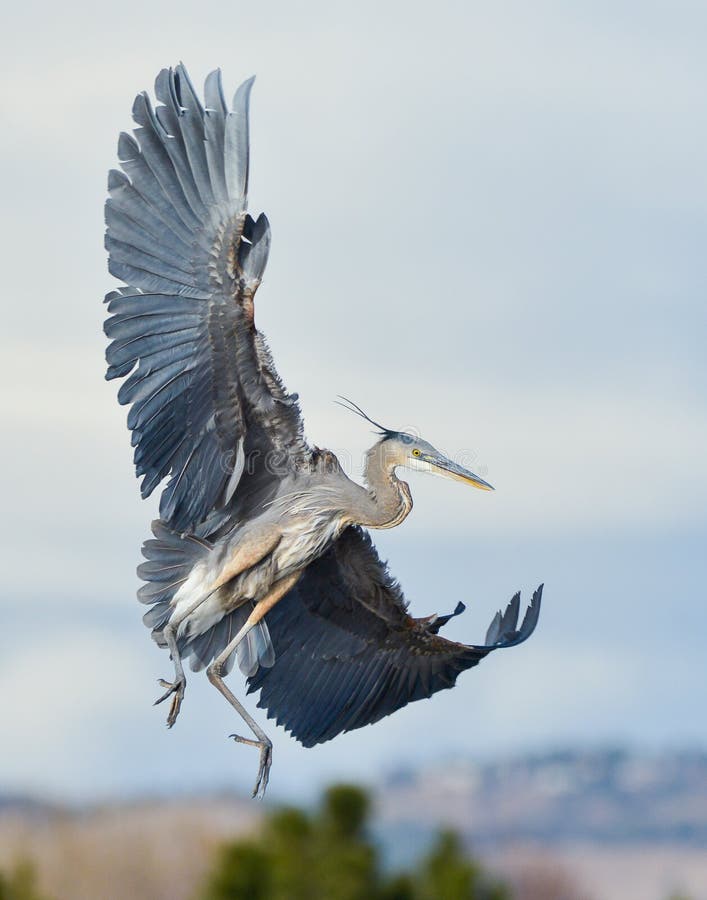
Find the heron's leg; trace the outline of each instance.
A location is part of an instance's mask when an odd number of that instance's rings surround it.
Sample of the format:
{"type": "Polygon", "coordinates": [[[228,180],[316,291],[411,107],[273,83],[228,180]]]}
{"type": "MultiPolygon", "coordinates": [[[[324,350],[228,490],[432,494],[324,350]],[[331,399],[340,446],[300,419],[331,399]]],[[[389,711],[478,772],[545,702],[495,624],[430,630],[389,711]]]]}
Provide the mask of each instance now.
{"type": "Polygon", "coordinates": [[[186,679],[176,639],[176,628],[169,622],[162,632],[167,644],[174,665],[175,675],[173,683],[161,678],[157,680],[161,686],[167,689],[164,694],[155,701],[153,705],[158,705],[172,695],[172,700],[167,718],[167,727],[172,728],[179,714],[186,686],[186,679]]]}
{"type": "Polygon", "coordinates": [[[165,679],[158,679],[158,683],[167,690],[153,704],[157,705],[173,695],[172,701],[167,719],[167,725],[170,729],[175,723],[179,713],[184,695],[186,684],[186,679],[177,642],[177,636],[179,625],[215,592],[219,588],[212,588],[209,592],[199,598],[177,617],[169,621],[162,632],[168,647],[175,671],[175,677],[173,682],[169,682],[165,679]]]}
{"type": "Polygon", "coordinates": [[[238,742],[257,747],[260,751],[260,760],[258,773],[252,796],[263,796],[267,787],[272,759],[272,742],[226,685],[222,677],[223,667],[229,657],[236,649],[241,641],[248,633],[279,600],[291,589],[301,574],[297,572],[276,582],[271,589],[257,604],[243,626],[232,640],[207,668],[207,677],[243,719],[254,735],[256,739],[246,738],[234,734],[230,736],[238,742]]]}
{"type": "Polygon", "coordinates": [[[228,560],[207,593],[201,596],[177,617],[171,619],[162,631],[173,662],[175,671],[174,682],[159,678],[158,683],[167,690],[156,700],[154,705],[158,705],[172,695],[172,700],[167,720],[167,727],[172,728],[179,714],[186,686],[186,679],[177,643],[178,626],[222,586],[235,577],[258,563],[267,555],[275,549],[281,538],[280,531],[271,525],[253,530],[228,560]]]}

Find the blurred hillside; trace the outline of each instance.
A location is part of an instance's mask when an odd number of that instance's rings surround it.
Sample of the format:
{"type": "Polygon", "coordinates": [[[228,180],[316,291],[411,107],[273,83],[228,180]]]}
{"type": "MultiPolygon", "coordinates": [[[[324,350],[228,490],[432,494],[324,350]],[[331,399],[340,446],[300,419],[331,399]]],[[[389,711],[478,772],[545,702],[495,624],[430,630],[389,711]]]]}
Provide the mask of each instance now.
{"type": "MultiPolygon", "coordinates": [[[[566,751],[481,764],[457,759],[419,769],[393,771],[374,791],[373,835],[387,870],[416,867],[443,828],[453,828],[491,871],[508,882],[519,900],[665,900],[679,891],[692,898],[707,897],[707,753],[687,752],[649,756],[609,750],[586,752],[566,751]]],[[[8,871],[20,859],[34,860],[41,884],[53,900],[121,900],[128,895],[134,900],[189,900],[206,877],[223,843],[256,835],[275,805],[275,796],[263,805],[226,791],[207,796],[182,796],[77,807],[0,794],[0,868],[8,871]]]]}
{"type": "MultiPolygon", "coordinates": [[[[707,754],[703,752],[678,752],[650,755],[611,749],[590,751],[567,751],[525,756],[483,764],[457,758],[414,770],[399,770],[391,774],[378,794],[378,825],[395,862],[403,862],[419,853],[439,825],[456,828],[468,844],[478,849],[483,859],[518,884],[527,884],[549,870],[562,873],[589,896],[603,900],[660,900],[671,895],[707,898],[707,754]]],[[[563,895],[575,899],[577,893],[563,895]]]]}
{"type": "Polygon", "coordinates": [[[658,755],[639,755],[616,749],[579,752],[570,750],[539,755],[522,756],[500,762],[482,764],[458,759],[420,769],[396,771],[388,778],[379,795],[381,819],[389,829],[398,825],[408,830],[412,821],[422,836],[441,822],[459,829],[478,845],[490,845],[529,840],[552,844],[582,841],[606,844],[629,843],[666,843],[707,848],[707,752],[681,752],[658,755]]]}
{"type": "Polygon", "coordinates": [[[109,804],[88,808],[65,807],[12,797],[0,804],[0,869],[8,871],[19,861],[30,860],[36,867],[40,883],[50,900],[108,900],[190,900],[197,884],[205,877],[214,855],[223,842],[254,831],[260,825],[262,806],[249,800],[232,796],[222,799],[214,798],[182,798],[173,802],[161,799],[109,804]]]}

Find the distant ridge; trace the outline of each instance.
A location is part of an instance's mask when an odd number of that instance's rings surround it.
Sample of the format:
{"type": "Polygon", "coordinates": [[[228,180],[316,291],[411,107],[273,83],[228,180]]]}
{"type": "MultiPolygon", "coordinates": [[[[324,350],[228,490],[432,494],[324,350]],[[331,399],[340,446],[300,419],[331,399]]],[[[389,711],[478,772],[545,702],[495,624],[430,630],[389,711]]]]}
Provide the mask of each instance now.
{"type": "MultiPolygon", "coordinates": [[[[657,843],[707,848],[707,750],[684,750],[650,754],[618,748],[594,749],[560,749],[542,753],[529,753],[487,763],[456,757],[425,766],[401,768],[391,771],[375,791],[379,827],[390,835],[405,834],[405,843],[423,843],[441,822],[455,827],[477,846],[532,841],[552,846],[577,841],[609,845],[636,843],[657,843]]],[[[140,806],[157,810],[170,804],[228,807],[248,818],[251,808],[238,793],[216,788],[210,791],[188,792],[168,798],[149,796],[81,803],[46,801],[39,796],[0,790],[0,816],[36,821],[57,816],[83,816],[98,809],[104,812],[140,806]]]]}
{"type": "Polygon", "coordinates": [[[394,771],[388,777],[379,795],[379,807],[383,823],[429,830],[443,821],[457,828],[476,844],[498,844],[528,840],[554,845],[581,840],[606,844],[655,842],[707,847],[707,751],[688,750],[649,754],[613,748],[597,750],[562,750],[522,755],[496,762],[477,763],[458,758],[436,765],[394,771]]]}

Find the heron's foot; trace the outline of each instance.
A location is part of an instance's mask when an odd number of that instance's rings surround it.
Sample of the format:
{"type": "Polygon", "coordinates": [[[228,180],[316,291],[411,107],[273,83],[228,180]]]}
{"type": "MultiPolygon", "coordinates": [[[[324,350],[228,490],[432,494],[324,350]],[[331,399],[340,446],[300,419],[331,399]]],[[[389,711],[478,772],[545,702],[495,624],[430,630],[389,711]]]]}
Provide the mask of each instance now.
{"type": "Polygon", "coordinates": [[[176,721],[179,714],[186,686],[186,678],[182,676],[176,678],[174,682],[169,682],[164,679],[158,679],[158,683],[163,687],[167,689],[164,694],[155,701],[154,705],[158,705],[171,696],[172,700],[167,720],[167,727],[172,728],[176,721]]]}
{"type": "Polygon", "coordinates": [[[228,735],[237,742],[249,745],[258,748],[260,752],[260,760],[258,773],[255,785],[252,794],[253,798],[263,799],[269,780],[269,774],[272,762],[272,744],[270,740],[266,739],[262,741],[243,737],[235,734],[228,735]]]}

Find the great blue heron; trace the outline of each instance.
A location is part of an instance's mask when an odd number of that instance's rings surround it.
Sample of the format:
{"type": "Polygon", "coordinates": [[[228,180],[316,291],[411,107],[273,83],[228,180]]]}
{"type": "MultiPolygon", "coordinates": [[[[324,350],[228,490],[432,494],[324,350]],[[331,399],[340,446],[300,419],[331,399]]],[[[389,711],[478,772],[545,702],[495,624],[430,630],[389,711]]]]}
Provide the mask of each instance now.
{"type": "Polygon", "coordinates": [[[414,700],[452,686],[460,672],[475,665],[493,649],[519,644],[533,632],[539,615],[542,586],[537,589],[518,629],[519,594],[493,619],[483,646],[465,645],[441,638],[437,632],[452,616],[410,617],[401,591],[377,555],[366,528],[391,528],[404,520],[412,508],[410,489],[395,473],[399,467],[434,472],[489,491],[491,486],[414,435],[382,428],[366,459],[365,488],[348,478],[333,453],[306,444],[296,395],[286,393],[262,336],[255,328],[253,299],[265,270],[271,233],[264,213],[255,219],[246,213],[249,164],[248,106],[253,78],[240,85],[229,110],[218,70],[207,76],[202,106],[183,65],[159,73],[154,90],[160,105],[154,108],[145,92],[133,104],[134,137],[121,133],[118,149],[121,170],[110,171],[106,213],[109,271],[127,285],[107,294],[108,379],[127,377],[118,394],[120,404],[129,404],[128,424],[143,498],[169,477],[160,499],[160,519],[152,523],[153,538],[144,543],[139,600],[151,606],[144,618],[158,644],[169,649],[175,676],[157,702],[172,698],[167,723],[171,728],[179,714],[186,683],[182,659],[190,658],[193,671],[207,668],[208,678],[246,722],[254,737],[231,736],[261,751],[254,796],[266,791],[273,744],[222,680],[237,660],[251,691],[260,690],[259,705],[308,747],[378,720],[414,700]]]}

